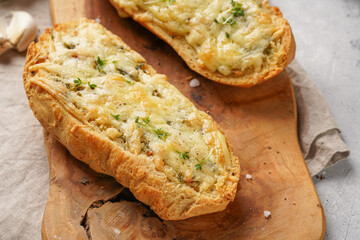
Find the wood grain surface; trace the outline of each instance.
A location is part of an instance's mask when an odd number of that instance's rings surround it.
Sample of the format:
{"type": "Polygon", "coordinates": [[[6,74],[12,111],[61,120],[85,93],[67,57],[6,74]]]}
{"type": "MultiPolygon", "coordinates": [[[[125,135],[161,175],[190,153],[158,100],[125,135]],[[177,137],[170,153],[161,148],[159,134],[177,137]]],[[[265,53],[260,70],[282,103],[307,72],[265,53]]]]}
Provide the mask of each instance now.
{"type": "Polygon", "coordinates": [[[285,71],[273,79],[253,88],[245,89],[222,85],[208,80],[192,72],[170,47],[131,19],[121,19],[107,0],[88,0],[85,5],[83,1],[69,0],[50,0],[53,23],[69,20],[82,16],[90,18],[99,18],[104,26],[119,36],[132,48],[137,51],[159,72],[167,75],[169,81],[202,110],[209,112],[225,131],[234,147],[235,154],[239,157],[242,168],[239,190],[235,200],[224,211],[180,221],[164,221],[159,218],[145,205],[137,201],[129,191],[110,177],[96,173],[87,166],[72,157],[64,147],[45,131],[44,133],[50,169],[50,185],[49,196],[43,218],[42,239],[204,239],[323,239],[325,234],[325,217],[322,207],[300,151],[297,138],[296,107],[293,89],[290,79],[285,71]],[[189,79],[196,77],[202,84],[196,88],[189,87],[189,79]],[[61,9],[71,9],[75,6],[75,13],[82,13],[74,17],[74,11],[61,11],[56,7],[61,5],[61,9]],[[264,210],[272,212],[269,218],[264,217],[264,210]],[[246,174],[253,175],[251,180],[246,179],[246,174]]]}

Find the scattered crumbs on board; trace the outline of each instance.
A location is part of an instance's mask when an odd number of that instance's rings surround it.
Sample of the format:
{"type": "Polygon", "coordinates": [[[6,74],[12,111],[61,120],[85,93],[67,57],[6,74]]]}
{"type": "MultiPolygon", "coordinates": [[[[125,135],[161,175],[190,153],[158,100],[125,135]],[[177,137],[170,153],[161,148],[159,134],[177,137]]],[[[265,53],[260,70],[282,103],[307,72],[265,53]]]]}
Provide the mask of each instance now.
{"type": "Polygon", "coordinates": [[[196,87],[200,86],[200,81],[198,79],[194,78],[190,81],[190,84],[189,82],[190,87],[196,87]]]}
{"type": "Polygon", "coordinates": [[[269,211],[264,211],[264,215],[266,219],[267,217],[267,219],[271,216],[271,212],[269,211]]]}
{"type": "Polygon", "coordinates": [[[83,177],[85,178],[82,178],[80,182],[82,183],[80,184],[86,185],[90,183],[88,179],[89,178],[83,177]]]}
{"type": "Polygon", "coordinates": [[[94,19],[95,21],[101,24],[101,19],[98,17],[94,19]]]}
{"type": "Polygon", "coordinates": [[[121,231],[119,229],[115,228],[114,227],[114,232],[118,237],[120,235],[121,231]]]}

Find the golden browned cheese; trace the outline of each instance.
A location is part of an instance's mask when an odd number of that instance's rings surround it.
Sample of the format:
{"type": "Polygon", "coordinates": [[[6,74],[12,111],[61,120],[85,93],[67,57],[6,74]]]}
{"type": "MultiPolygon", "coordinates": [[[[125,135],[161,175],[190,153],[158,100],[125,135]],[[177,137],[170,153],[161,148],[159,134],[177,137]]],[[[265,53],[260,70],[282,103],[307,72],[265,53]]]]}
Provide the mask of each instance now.
{"type": "Polygon", "coordinates": [[[66,146],[73,156],[86,163],[96,171],[111,175],[123,185],[129,188],[137,199],[147,204],[163,219],[176,220],[223,210],[235,196],[240,173],[239,159],[233,154],[230,144],[214,120],[207,114],[199,110],[173,86],[167,82],[166,76],[156,73],[139,54],[133,51],[119,38],[94,21],[83,19],[77,22],[55,25],[53,30],[48,29],[45,34],[41,35],[38,43],[29,45],[24,73],[24,85],[33,112],[43,126],[66,146]]]}
{"type": "Polygon", "coordinates": [[[238,86],[249,87],[262,82],[280,73],[293,58],[295,53],[295,44],[289,24],[283,17],[279,9],[275,7],[270,7],[267,0],[110,0],[121,16],[129,15],[167,42],[173,47],[189,66],[193,70],[210,79],[221,83],[238,86]]]}

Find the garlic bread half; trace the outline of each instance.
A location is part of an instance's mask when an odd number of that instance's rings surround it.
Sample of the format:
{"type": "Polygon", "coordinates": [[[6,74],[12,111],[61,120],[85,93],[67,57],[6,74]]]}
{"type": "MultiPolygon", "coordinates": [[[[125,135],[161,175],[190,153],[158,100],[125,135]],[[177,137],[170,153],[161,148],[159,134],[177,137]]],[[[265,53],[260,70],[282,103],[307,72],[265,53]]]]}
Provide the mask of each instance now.
{"type": "Polygon", "coordinates": [[[135,20],[147,28],[174,48],[192,70],[211,80],[225,84],[243,87],[250,87],[273,77],[279,73],[291,62],[295,54],[295,43],[289,24],[277,7],[271,7],[267,0],[110,0],[122,17],[129,15],[135,20]]]}
{"type": "Polygon", "coordinates": [[[132,50],[119,38],[94,21],[85,19],[57,25],[40,36],[38,43],[32,43],[28,49],[24,72],[24,86],[33,112],[44,128],[54,135],[70,152],[73,156],[89,165],[95,171],[113,176],[119,182],[130,189],[136,198],[151,207],[163,220],[178,220],[223,210],[235,198],[240,172],[239,160],[234,154],[228,140],[214,120],[207,114],[199,110],[173,86],[168,82],[166,76],[159,74],[137,53],[132,50]]]}

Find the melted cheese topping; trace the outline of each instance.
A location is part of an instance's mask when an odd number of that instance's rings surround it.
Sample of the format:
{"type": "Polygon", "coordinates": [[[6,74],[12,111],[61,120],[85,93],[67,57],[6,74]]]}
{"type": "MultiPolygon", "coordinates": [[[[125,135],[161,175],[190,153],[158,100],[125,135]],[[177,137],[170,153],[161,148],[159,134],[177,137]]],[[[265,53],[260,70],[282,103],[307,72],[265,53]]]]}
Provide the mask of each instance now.
{"type": "Polygon", "coordinates": [[[227,177],[232,164],[229,150],[223,135],[214,124],[213,120],[206,114],[199,110],[173,86],[168,83],[164,75],[156,74],[150,74],[144,59],[117,38],[109,38],[109,34],[100,24],[84,22],[71,31],[67,29],[67,33],[54,30],[52,34],[49,57],[47,62],[35,65],[32,70],[36,68],[44,68],[48,72],[52,73],[54,89],[60,89],[58,95],[63,97],[66,104],[77,111],[76,117],[83,116],[80,120],[86,122],[94,130],[113,141],[121,148],[135,155],[141,155],[154,163],[156,170],[164,172],[170,181],[193,188],[197,191],[213,193],[224,185],[224,179],[218,179],[220,175],[227,177]]]}
{"type": "Polygon", "coordinates": [[[277,48],[280,43],[280,38],[284,30],[284,25],[281,18],[271,13],[269,9],[264,7],[261,0],[147,0],[114,0],[115,3],[129,12],[145,11],[139,19],[155,23],[173,35],[179,35],[184,36],[186,40],[196,51],[198,55],[198,65],[205,67],[212,72],[218,71],[225,76],[234,73],[240,76],[249,70],[258,72],[269,64],[274,57],[273,50],[277,48]]]}

